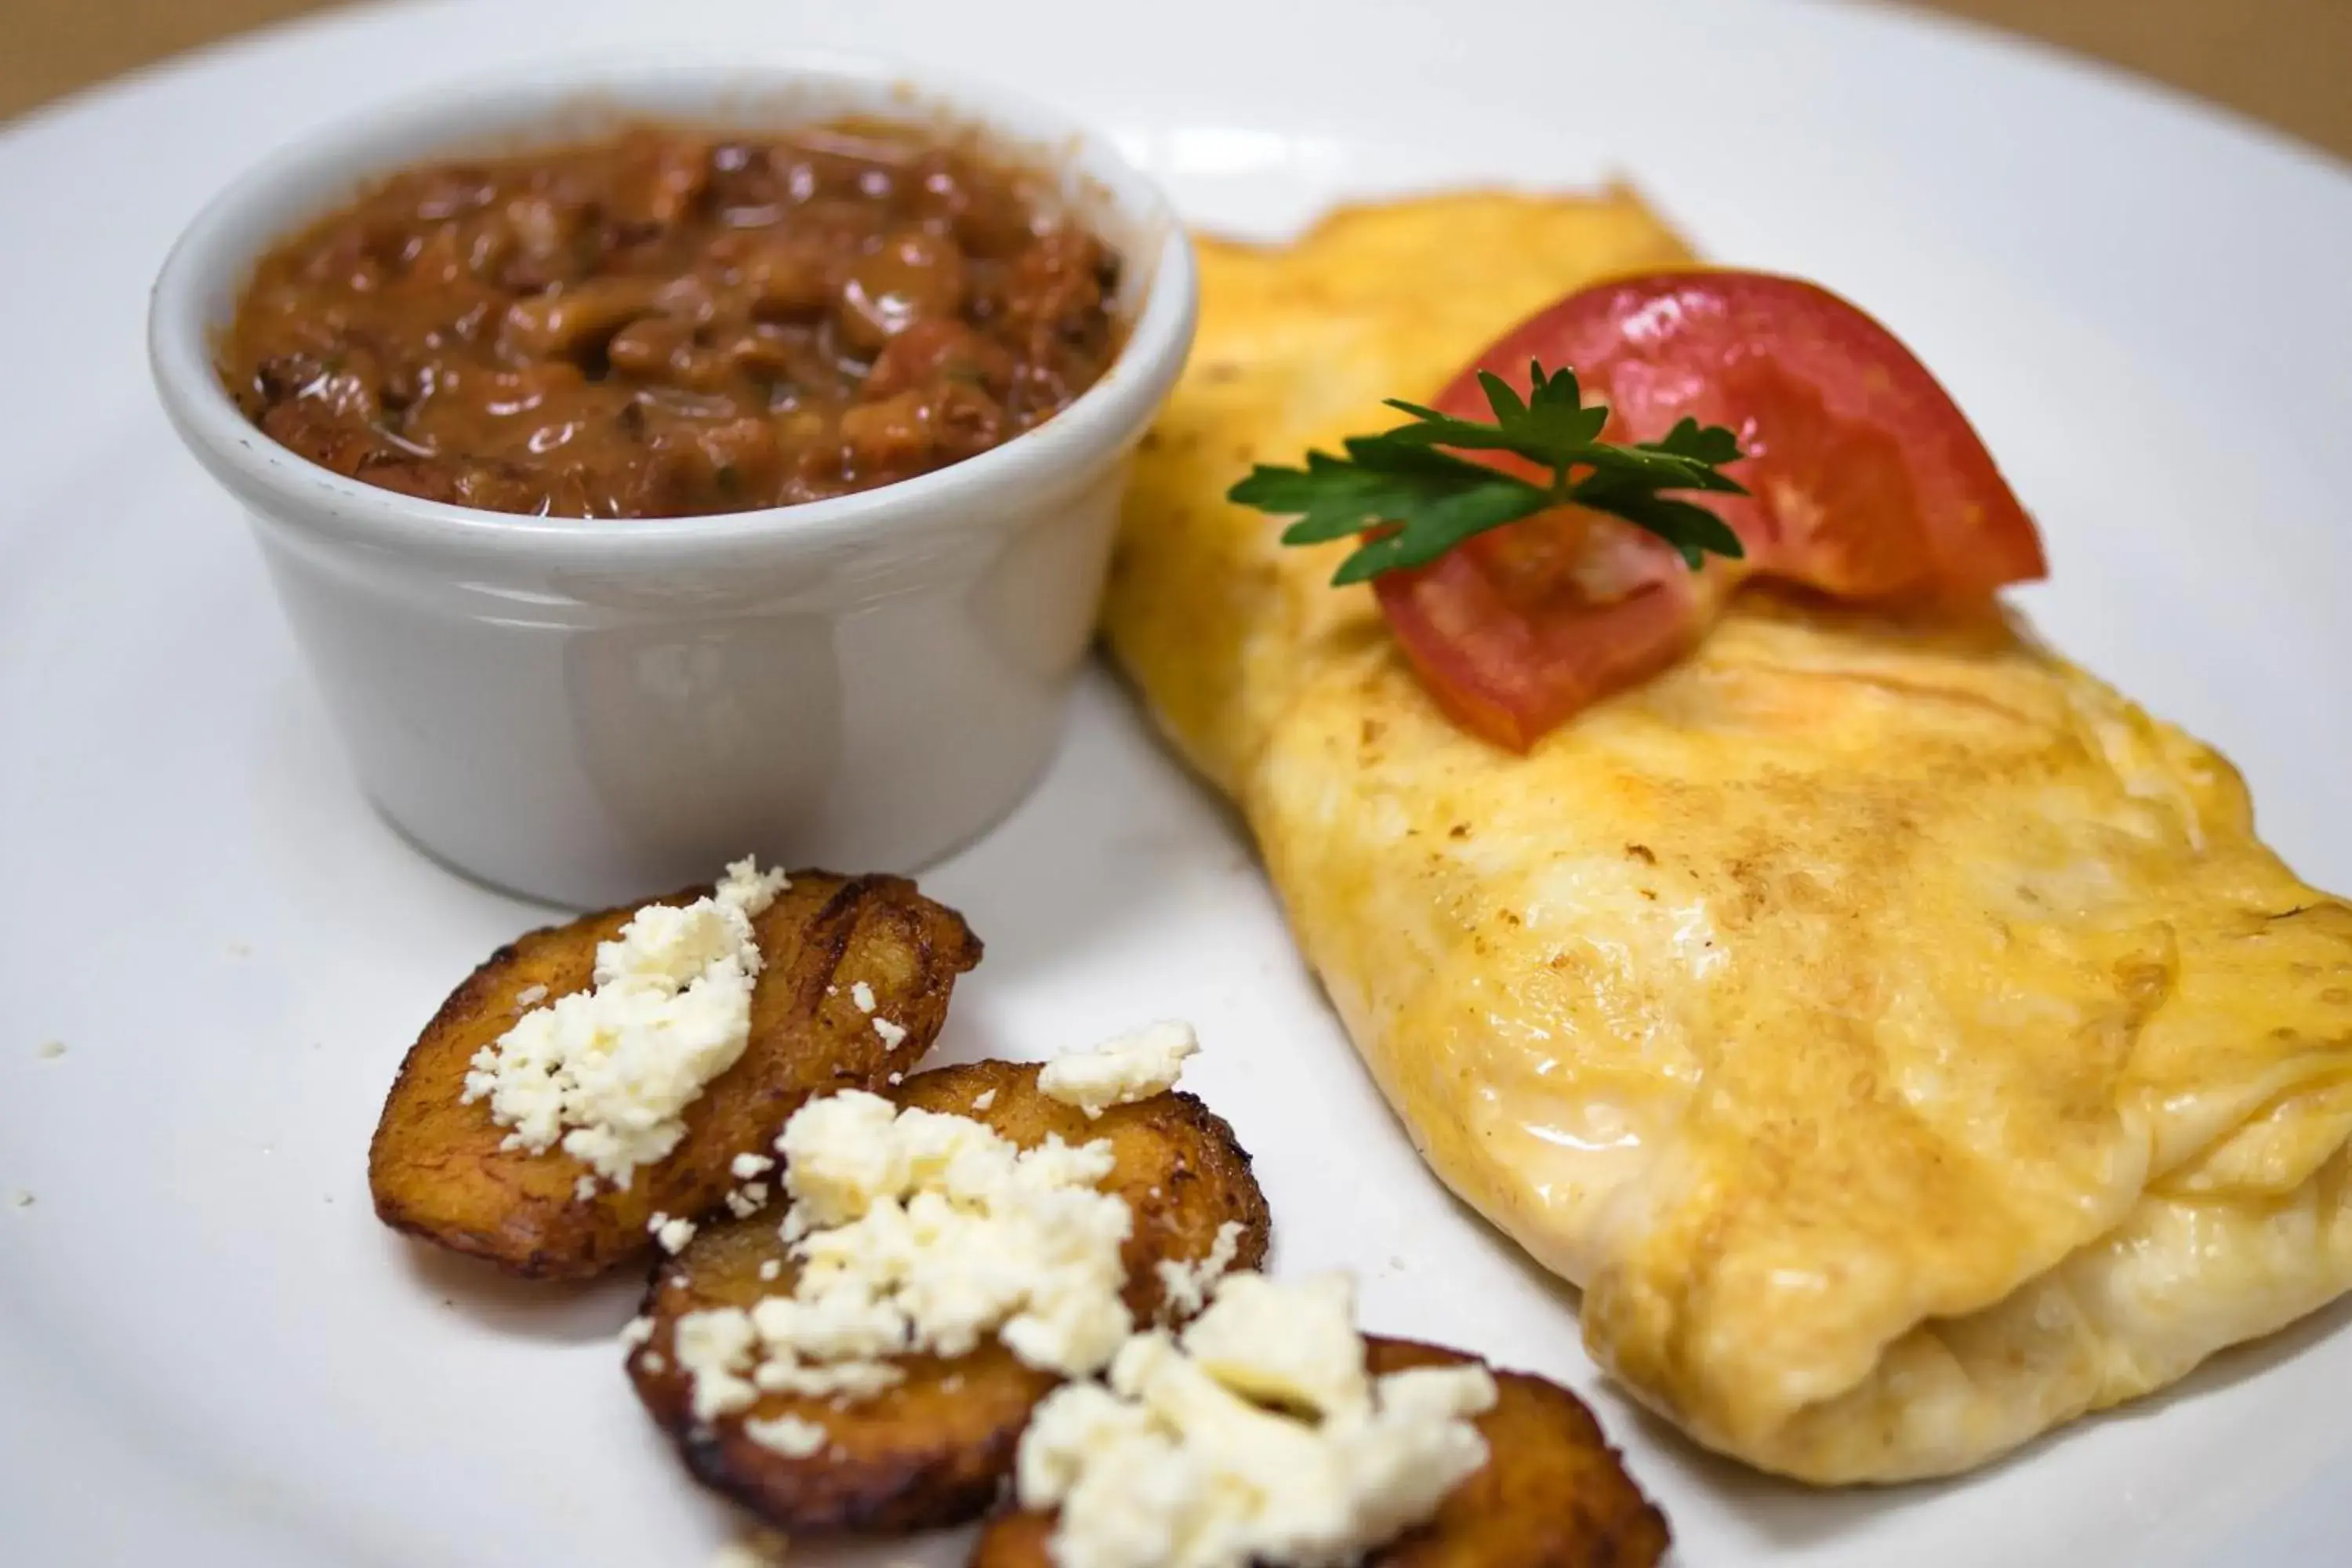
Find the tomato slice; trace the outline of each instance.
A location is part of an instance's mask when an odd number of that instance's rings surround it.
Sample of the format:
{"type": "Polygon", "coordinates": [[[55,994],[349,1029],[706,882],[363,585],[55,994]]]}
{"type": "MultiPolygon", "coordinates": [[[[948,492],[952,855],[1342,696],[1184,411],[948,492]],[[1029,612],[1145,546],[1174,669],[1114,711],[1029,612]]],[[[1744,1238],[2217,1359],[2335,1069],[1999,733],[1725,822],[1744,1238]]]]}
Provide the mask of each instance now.
{"type": "MultiPolygon", "coordinates": [[[[1732,428],[1748,455],[1727,469],[1750,494],[1691,498],[1713,508],[1743,541],[1745,561],[1711,557],[1694,574],[1665,543],[1618,520],[1563,508],[1475,537],[1429,566],[1376,578],[1377,595],[1411,663],[1455,722],[1504,746],[1521,751],[1573,713],[1674,662],[1702,637],[1740,581],[1752,574],[1792,582],[1840,598],[1894,604],[1968,601],[2046,573],[2038,532],[1958,405],[1894,334],[1852,304],[1810,282],[1753,272],[1689,271],[1632,278],[1571,294],[1496,342],[1434,399],[1441,411],[1483,419],[1490,416],[1475,373],[1489,370],[1525,394],[1529,361],[1575,369],[1589,399],[1611,405],[1608,440],[1657,440],[1684,416],[1732,428]]],[[[1519,460],[1470,454],[1519,469],[1519,460]]]]}

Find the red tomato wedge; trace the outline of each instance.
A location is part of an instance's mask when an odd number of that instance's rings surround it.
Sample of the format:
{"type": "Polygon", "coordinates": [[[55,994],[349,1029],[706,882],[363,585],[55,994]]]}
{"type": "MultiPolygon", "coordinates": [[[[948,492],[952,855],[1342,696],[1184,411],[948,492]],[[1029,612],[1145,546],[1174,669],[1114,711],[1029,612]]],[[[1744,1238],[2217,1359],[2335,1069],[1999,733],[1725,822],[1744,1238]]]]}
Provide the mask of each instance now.
{"type": "MultiPolygon", "coordinates": [[[[1750,574],[1792,582],[1843,599],[1895,604],[1975,600],[2046,572],[2039,534],[1963,413],[1893,333],[1844,300],[1801,279],[1733,271],[1687,271],[1628,279],[1571,294],[1496,342],[1435,398],[1436,408],[1468,418],[1491,417],[1475,373],[1489,370],[1526,394],[1530,360],[1575,370],[1588,400],[1611,406],[1606,440],[1658,440],[1683,416],[1732,428],[1748,456],[1727,468],[1748,496],[1698,495],[1742,540],[1745,561],[1711,557],[1694,574],[1664,542],[1619,520],[1563,508],[1475,536],[1431,564],[1375,578],[1378,598],[1418,675],[1456,723],[1502,746],[1522,751],[1573,713],[1674,662],[1703,637],[1738,583],[1750,574]]],[[[1543,479],[1515,458],[1465,454],[1543,479]]]]}

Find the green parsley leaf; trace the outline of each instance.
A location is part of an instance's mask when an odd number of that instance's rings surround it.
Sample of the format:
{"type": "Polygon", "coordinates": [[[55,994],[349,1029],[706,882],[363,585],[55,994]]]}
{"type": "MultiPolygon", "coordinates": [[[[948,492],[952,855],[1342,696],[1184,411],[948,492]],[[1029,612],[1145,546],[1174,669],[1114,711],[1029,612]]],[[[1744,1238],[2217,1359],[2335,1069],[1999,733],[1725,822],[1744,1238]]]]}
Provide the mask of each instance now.
{"type": "Polygon", "coordinates": [[[1272,514],[1297,518],[1281,535],[1285,545],[1304,545],[1363,535],[1363,545],[1345,559],[1332,581],[1337,585],[1364,581],[1389,571],[1427,565],[1471,537],[1558,505],[1573,504],[1617,516],[1672,544],[1690,569],[1698,571],[1710,552],[1736,560],[1744,553],[1737,535],[1711,510],[1665,492],[1747,493],[1720,468],[1743,456],[1734,432],[1685,417],[1660,441],[1625,444],[1600,440],[1609,412],[1605,405],[1585,404],[1572,370],[1551,372],[1533,362],[1525,399],[1497,376],[1481,371],[1479,378],[1493,420],[1463,419],[1399,399],[1386,400],[1412,421],[1386,432],[1346,439],[1343,457],[1311,450],[1303,468],[1259,465],[1228,491],[1228,500],[1272,514]],[[1453,455],[1457,451],[1504,451],[1551,470],[1549,484],[1538,484],[1453,455]]]}

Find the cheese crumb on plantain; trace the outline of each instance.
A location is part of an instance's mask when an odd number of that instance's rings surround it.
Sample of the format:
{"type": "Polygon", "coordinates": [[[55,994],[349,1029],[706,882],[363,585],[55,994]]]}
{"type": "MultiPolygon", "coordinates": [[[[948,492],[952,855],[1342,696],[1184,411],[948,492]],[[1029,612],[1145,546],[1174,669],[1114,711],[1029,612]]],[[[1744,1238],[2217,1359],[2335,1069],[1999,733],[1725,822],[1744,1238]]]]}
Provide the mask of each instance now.
{"type": "Polygon", "coordinates": [[[657,1211],[648,1218],[647,1227],[664,1251],[675,1256],[690,1242],[698,1228],[695,1222],[684,1216],[674,1217],[657,1211]]]}
{"type": "Polygon", "coordinates": [[[1120,1250],[1132,1223],[1125,1202],[1098,1189],[1114,1164],[1107,1141],[1072,1147],[1055,1137],[1025,1150],[971,1118],[897,1106],[872,1093],[850,1091],[811,1100],[793,1116],[776,1142],[791,1205],[779,1230],[799,1268],[791,1294],[771,1294],[749,1308],[715,1308],[683,1315],[677,1332],[677,1358],[693,1375],[693,1410],[702,1421],[746,1408],[763,1392],[859,1399],[893,1386],[902,1377],[894,1358],[919,1352],[953,1359],[993,1335],[1030,1366],[1080,1377],[1101,1370],[1132,1332],[1120,1250]]]}
{"type": "Polygon", "coordinates": [[[1184,1061],[1200,1050],[1193,1028],[1182,1022],[1164,1021],[1119,1036],[1087,1051],[1066,1054],[1045,1064],[1038,1078],[1038,1089],[1049,1097],[1081,1110],[1090,1121],[1108,1109],[1148,1099],[1171,1089],[1181,1075],[1184,1061]]]}
{"type": "Polygon", "coordinates": [[[1411,1369],[1373,1380],[1365,1373],[1366,1345],[1352,1324],[1352,1291],[1343,1276],[1283,1287],[1253,1273],[1228,1277],[1206,1312],[1178,1338],[1158,1329],[1133,1337],[1111,1363],[1108,1384],[1071,1382],[1040,1404],[1017,1450],[1016,1488],[1024,1508],[1059,1510],[1049,1551],[1058,1568],[1243,1568],[1251,1563],[1336,1563],[1353,1561],[1431,1517],[1454,1486],[1486,1464],[1487,1447],[1470,1419],[1495,1404],[1494,1378],[1478,1364],[1411,1369]]]}
{"type": "Polygon", "coordinates": [[[851,993],[853,1003],[862,1013],[872,1015],[877,1009],[877,998],[869,984],[862,979],[852,984],[851,993]]]}
{"type": "Polygon", "coordinates": [[[1223,1385],[1258,1403],[1328,1414],[1363,1405],[1369,1395],[1363,1345],[1354,1328],[1353,1286],[1346,1275],[1328,1274],[1293,1284],[1280,1284],[1261,1274],[1244,1272],[1219,1283],[1213,1305],[1183,1331],[1183,1347],[1192,1359],[1223,1385]]]}
{"type": "Polygon", "coordinates": [[[1183,1320],[1198,1314],[1205,1305],[1213,1287],[1223,1278],[1236,1258],[1243,1228],[1239,1222],[1226,1221],[1220,1225],[1208,1253],[1194,1262],[1161,1258],[1155,1267],[1163,1288],[1162,1321],[1183,1320]]]}
{"type": "Polygon", "coordinates": [[[614,940],[598,944],[592,987],[533,1009],[471,1061],[460,1103],[488,1100],[494,1121],[510,1130],[502,1146],[541,1152],[559,1145],[604,1181],[625,1190],[637,1168],[665,1158],[684,1135],[683,1113],[709,1082],[739,1060],[748,1044],[751,997],[761,963],[753,922],[790,884],[782,870],[761,871],[750,858],[731,865],[713,894],[681,908],[653,904],[638,910],[614,940]]]}
{"type": "Polygon", "coordinates": [[[824,1426],[788,1414],[772,1419],[748,1419],[743,1424],[744,1434],[754,1443],[787,1458],[800,1458],[813,1457],[828,1446],[831,1438],[824,1426]]]}
{"type": "Polygon", "coordinates": [[[879,1016],[870,1019],[873,1028],[887,1048],[895,1050],[907,1038],[908,1031],[899,1024],[879,1016]]]}
{"type": "Polygon", "coordinates": [[[673,1334],[672,1357],[690,1379],[692,1411],[697,1419],[705,1422],[753,1405],[760,1390],[742,1373],[758,1342],[749,1314],[739,1309],[717,1309],[687,1313],[679,1318],[673,1334]]]}

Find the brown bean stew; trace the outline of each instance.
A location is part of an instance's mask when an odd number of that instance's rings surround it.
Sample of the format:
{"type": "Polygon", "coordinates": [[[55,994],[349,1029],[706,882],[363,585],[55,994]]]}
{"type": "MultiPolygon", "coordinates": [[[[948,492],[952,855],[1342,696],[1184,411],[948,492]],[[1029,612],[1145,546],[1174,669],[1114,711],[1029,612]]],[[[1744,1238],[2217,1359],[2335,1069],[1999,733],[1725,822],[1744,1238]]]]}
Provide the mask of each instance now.
{"type": "Polygon", "coordinates": [[[850,121],[756,138],[644,122],[599,141],[518,155],[445,163],[400,173],[265,257],[222,349],[227,387],[263,432],[324,467],[392,490],[496,511],[617,518],[726,512],[811,500],[899,480],[974,456],[1051,418],[1100,376],[1118,348],[1110,309],[1120,258],[1055,209],[1047,179],[990,160],[970,139],[850,121]]]}

